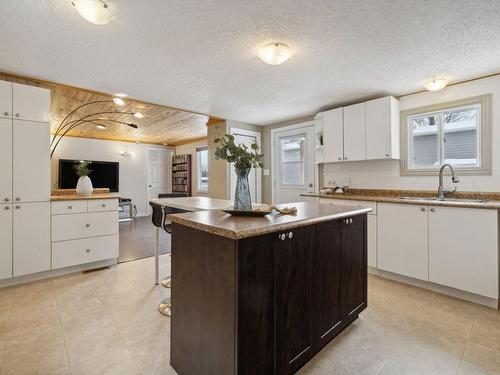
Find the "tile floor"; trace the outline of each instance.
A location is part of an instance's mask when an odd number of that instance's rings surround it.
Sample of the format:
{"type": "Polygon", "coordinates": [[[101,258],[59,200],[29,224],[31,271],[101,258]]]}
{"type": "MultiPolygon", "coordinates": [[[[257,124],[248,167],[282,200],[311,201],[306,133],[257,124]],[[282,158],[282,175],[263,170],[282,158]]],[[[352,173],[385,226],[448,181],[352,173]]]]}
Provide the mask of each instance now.
{"type": "MultiPolygon", "coordinates": [[[[77,274],[0,290],[0,374],[154,374],[171,375],[176,373],[169,365],[169,319],[157,313],[158,302],[169,294],[169,289],[153,286],[153,258],[148,258],[121,264],[108,270],[85,274],[77,274]]],[[[363,312],[358,320],[321,351],[300,373],[324,375],[379,374],[500,374],[500,315],[498,311],[376,277],[369,277],[369,308],[363,312]]],[[[165,255],[161,257],[162,276],[168,274],[170,257],[165,255]]]]}

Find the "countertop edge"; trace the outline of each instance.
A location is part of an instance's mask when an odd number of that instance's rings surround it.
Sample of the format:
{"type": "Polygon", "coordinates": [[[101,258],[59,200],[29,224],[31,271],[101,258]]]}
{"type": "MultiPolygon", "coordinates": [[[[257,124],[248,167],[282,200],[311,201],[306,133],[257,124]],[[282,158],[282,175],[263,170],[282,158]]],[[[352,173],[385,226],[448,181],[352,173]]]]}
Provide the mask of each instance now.
{"type": "Polygon", "coordinates": [[[86,196],[68,195],[59,195],[51,196],[51,201],[65,201],[84,200],[89,200],[110,199],[118,199],[121,197],[118,195],[108,195],[104,194],[100,195],[95,194],[97,195],[86,196]]]}
{"type": "Polygon", "coordinates": [[[187,219],[185,219],[177,214],[172,214],[167,216],[168,219],[175,223],[216,235],[234,240],[238,240],[276,232],[287,229],[292,229],[305,226],[352,216],[367,214],[373,210],[370,208],[360,208],[346,211],[339,213],[301,220],[296,222],[272,225],[266,227],[237,232],[223,228],[197,222],[187,219]]]}

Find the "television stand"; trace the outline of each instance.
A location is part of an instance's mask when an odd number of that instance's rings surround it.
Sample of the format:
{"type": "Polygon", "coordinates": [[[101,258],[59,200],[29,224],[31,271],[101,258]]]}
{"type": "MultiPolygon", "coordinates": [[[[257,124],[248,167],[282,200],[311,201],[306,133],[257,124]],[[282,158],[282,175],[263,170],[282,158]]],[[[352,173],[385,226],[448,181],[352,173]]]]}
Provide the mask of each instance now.
{"type": "Polygon", "coordinates": [[[132,201],[131,199],[120,199],[119,204],[119,222],[130,222],[134,220],[135,220],[135,206],[132,201]],[[128,215],[123,215],[123,214],[128,212],[128,215]]]}

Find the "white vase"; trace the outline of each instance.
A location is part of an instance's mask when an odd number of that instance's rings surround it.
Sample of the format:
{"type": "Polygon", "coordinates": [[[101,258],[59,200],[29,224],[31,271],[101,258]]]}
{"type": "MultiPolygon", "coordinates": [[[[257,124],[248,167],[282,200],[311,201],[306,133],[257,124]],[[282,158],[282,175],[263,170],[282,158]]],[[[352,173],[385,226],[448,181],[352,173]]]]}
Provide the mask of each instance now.
{"type": "Polygon", "coordinates": [[[77,195],[82,196],[89,196],[93,193],[93,188],[91,180],[88,176],[81,176],[78,181],[77,183],[76,190],[77,195]]]}

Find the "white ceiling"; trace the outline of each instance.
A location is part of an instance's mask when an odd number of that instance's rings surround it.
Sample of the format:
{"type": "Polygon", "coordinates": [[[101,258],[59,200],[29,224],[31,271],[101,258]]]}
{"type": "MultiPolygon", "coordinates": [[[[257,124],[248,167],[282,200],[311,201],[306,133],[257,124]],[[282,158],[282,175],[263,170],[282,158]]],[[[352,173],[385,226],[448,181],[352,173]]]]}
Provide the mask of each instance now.
{"type": "Polygon", "coordinates": [[[267,124],[304,116],[335,105],[386,94],[398,95],[422,89],[421,81],[435,74],[443,74],[459,81],[500,71],[500,0],[494,0],[410,0],[170,0],[108,0],[115,19],[106,26],[95,26],[82,19],[68,0],[0,0],[0,69],[103,92],[124,92],[133,98],[255,124],[267,124]],[[269,66],[256,59],[256,47],[274,41],[290,44],[294,53],[293,59],[280,66],[269,66]]]}

